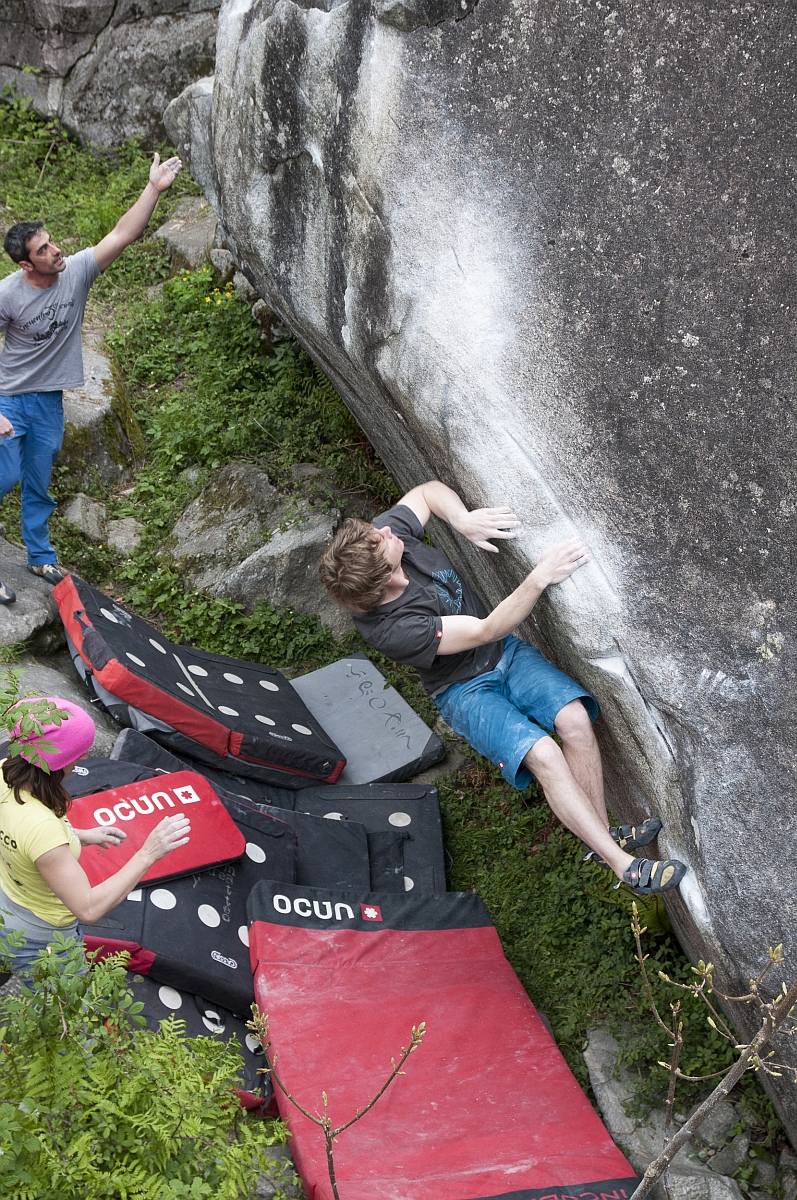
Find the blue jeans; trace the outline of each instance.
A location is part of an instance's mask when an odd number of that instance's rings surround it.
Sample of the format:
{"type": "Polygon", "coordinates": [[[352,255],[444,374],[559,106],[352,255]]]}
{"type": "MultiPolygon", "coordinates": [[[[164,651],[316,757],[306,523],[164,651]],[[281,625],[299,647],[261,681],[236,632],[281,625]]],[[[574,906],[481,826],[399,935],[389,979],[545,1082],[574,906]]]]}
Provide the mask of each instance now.
{"type": "Polygon", "coordinates": [[[545,659],[539,651],[511,634],[504,639],[504,653],[495,668],[467,681],[453,684],[433,699],[444,721],[482,755],[498,766],[507,782],[521,791],[531,783],[532,773],[523,764],[523,759],[536,741],[554,731],[555,718],[564,706],[576,699],[582,699],[592,722],[598,717],[598,706],[592,695],[545,659]]]}
{"type": "Polygon", "coordinates": [[[28,553],[28,564],[37,565],[56,562],[57,556],[50,542],[48,520],[57,504],[48,491],[54,463],[61,448],[64,431],[62,391],[28,393],[10,396],[0,394],[0,413],[10,421],[14,428],[14,436],[0,440],[0,500],[20,481],[21,487],[21,512],[22,534],[28,553]]]}

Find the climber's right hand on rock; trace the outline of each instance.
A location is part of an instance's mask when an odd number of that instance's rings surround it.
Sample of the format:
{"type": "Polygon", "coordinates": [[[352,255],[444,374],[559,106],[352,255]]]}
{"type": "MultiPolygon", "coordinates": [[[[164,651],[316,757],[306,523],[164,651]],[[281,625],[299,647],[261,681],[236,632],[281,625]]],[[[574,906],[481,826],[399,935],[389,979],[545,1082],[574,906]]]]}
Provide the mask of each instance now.
{"type": "Polygon", "coordinates": [[[142,847],[142,853],[153,863],[158,861],[171,851],[183,846],[189,841],[190,827],[190,822],[187,816],[181,814],[166,817],[151,831],[142,847]]]}

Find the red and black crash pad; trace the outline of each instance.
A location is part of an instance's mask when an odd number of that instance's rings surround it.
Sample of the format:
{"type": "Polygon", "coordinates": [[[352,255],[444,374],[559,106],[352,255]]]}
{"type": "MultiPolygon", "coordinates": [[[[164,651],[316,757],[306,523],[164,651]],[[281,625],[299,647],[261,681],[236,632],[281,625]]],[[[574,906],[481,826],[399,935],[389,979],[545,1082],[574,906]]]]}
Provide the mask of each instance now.
{"type": "Polygon", "coordinates": [[[372,862],[372,890],[413,891],[421,893],[446,891],[445,859],[438,794],[434,787],[423,784],[375,784],[352,786],[340,782],[333,787],[308,789],[296,795],[296,809],[321,816],[361,822],[367,829],[372,862]],[[383,881],[377,885],[374,872],[374,860],[381,840],[388,839],[397,832],[403,833],[403,874],[396,887],[383,881]]]}
{"type": "Polygon", "coordinates": [[[245,1108],[267,1108],[272,1096],[272,1086],[269,1076],[258,1072],[266,1064],[262,1047],[245,1023],[251,1015],[238,1016],[207,998],[165,985],[128,971],[127,981],[136,1001],[144,1004],[141,1014],[150,1030],[157,1031],[161,1022],[172,1016],[185,1023],[185,1034],[189,1037],[208,1037],[234,1043],[241,1054],[242,1061],[238,1088],[239,1100],[245,1108]]]}
{"type": "Polygon", "coordinates": [[[170,852],[151,867],[142,878],[142,883],[168,880],[238,860],[245,852],[245,841],[216,792],[202,776],[189,770],[172,774],[155,776],[138,784],[134,783],[74,799],[69,812],[70,823],[77,829],[88,829],[103,825],[117,826],[126,832],[128,838],[118,846],[108,847],[92,845],[82,847],[80,862],[93,887],[119,870],[144,843],[148,835],[167,815],[185,815],[190,819],[191,829],[188,842],[170,852]]]}
{"type": "Polygon", "coordinates": [[[261,803],[280,808],[293,809],[298,792],[218,770],[206,764],[179,757],[146,734],[130,727],[121,731],[111,752],[111,760],[141,764],[157,772],[169,772],[187,769],[194,770],[203,775],[216,789],[248,802],[261,803]]]}
{"type": "Polygon", "coordinates": [[[317,781],[335,782],[346,761],[282,674],[272,668],[172,644],[155,629],[76,577],[68,574],[53,591],[67,635],[83,666],[86,682],[114,716],[124,724],[136,726],[133,711],[153,717],[157,739],[178,750],[182,746],[194,759],[294,789],[317,781]]]}
{"type": "MultiPolygon", "coordinates": [[[[394,895],[321,890],[259,882],[249,897],[250,945],[258,1006],[267,1017],[281,1077],[296,1099],[311,1111],[320,1108],[322,1089],[328,1093],[331,1121],[343,1124],[376,1095],[415,1024],[427,1023],[423,1043],[372,1110],[338,1139],[334,1152],[338,1183],[348,1200],[571,1200],[628,1200],[637,1184],[634,1173],[587,1100],[506,959],[484,903],[474,894],[394,895]]],[[[275,1084],[280,1114],[291,1121],[293,1155],[309,1200],[332,1200],[323,1141],[317,1128],[292,1107],[275,1084]]]]}

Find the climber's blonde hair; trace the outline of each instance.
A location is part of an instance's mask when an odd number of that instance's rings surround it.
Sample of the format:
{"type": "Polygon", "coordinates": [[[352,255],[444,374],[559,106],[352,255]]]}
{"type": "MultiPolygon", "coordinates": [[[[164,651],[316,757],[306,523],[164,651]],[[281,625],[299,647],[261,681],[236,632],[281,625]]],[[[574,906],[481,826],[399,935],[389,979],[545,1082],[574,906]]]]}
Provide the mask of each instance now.
{"type": "Polygon", "coordinates": [[[385,557],[381,535],[374,526],[362,520],[350,518],[337,531],[319,566],[320,577],[329,594],[342,606],[353,611],[368,612],[379,606],[383,600],[387,583],[392,574],[392,569],[385,557]]]}

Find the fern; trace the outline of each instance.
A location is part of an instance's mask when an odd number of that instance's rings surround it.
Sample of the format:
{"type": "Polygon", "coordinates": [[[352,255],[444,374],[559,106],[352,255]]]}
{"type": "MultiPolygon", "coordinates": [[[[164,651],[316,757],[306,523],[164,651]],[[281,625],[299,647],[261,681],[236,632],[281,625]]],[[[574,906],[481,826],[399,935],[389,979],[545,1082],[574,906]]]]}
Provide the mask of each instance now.
{"type": "Polygon", "coordinates": [[[82,948],[58,934],[51,950],[42,953],[33,968],[34,987],[0,1001],[0,1195],[9,1200],[217,1200],[234,1200],[251,1188],[268,1162],[267,1147],[284,1140],[283,1127],[244,1115],[237,1101],[236,1086],[241,1060],[237,1048],[214,1038],[187,1038],[184,1022],[170,1016],[156,1033],[141,1027],[143,1019],[127,984],[124,954],[96,963],[86,975],[82,948]]]}

